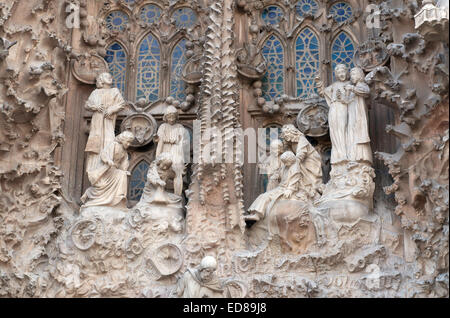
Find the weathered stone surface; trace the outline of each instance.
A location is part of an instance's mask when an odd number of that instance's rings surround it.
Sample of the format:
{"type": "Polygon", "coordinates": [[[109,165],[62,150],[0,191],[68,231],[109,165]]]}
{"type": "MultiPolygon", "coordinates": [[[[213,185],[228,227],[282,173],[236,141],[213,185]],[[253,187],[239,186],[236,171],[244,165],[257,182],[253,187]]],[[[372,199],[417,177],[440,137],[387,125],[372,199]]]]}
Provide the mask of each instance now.
{"type": "Polygon", "coordinates": [[[349,19],[341,20],[329,1],[315,0],[316,8],[297,7],[297,1],[254,0],[161,0],[156,20],[142,14],[144,6],[152,1],[10,0],[0,2],[0,297],[405,297],[449,297],[449,187],[448,182],[449,144],[448,1],[345,1],[351,8],[349,19]],[[143,64],[138,47],[149,33],[160,46],[159,65],[153,73],[159,89],[154,98],[138,98],[138,70],[143,64]],[[317,37],[317,62],[315,73],[324,83],[315,82],[296,58],[297,36],[307,28],[317,37]],[[261,166],[250,162],[250,138],[236,138],[235,130],[279,128],[283,142],[261,139],[255,148],[268,156],[261,166]],[[331,55],[331,46],[342,31],[353,41],[356,54],[346,75],[332,69],[338,63],[331,55]],[[118,77],[106,75],[113,55],[110,49],[117,42],[125,51],[123,87],[116,85],[118,77]],[[196,17],[180,24],[173,15],[181,8],[190,8],[196,17]],[[283,61],[264,45],[271,36],[281,43],[283,61]],[[272,88],[267,76],[277,68],[284,77],[272,88]],[[140,174],[138,195],[130,199],[131,180],[140,174]],[[263,11],[276,5],[283,13],[263,19],[263,11]],[[304,79],[312,87],[306,98],[298,89],[304,79]],[[121,11],[123,20],[107,22],[109,13],[121,11]],[[176,67],[172,54],[177,46],[183,51],[176,67]],[[267,143],[274,149],[270,155],[261,147],[267,143]],[[225,155],[245,160],[222,161],[225,155]],[[94,173],[103,166],[103,175],[94,173]],[[89,202],[103,202],[89,207],[89,202]],[[206,137],[212,130],[218,134],[206,137]]]}

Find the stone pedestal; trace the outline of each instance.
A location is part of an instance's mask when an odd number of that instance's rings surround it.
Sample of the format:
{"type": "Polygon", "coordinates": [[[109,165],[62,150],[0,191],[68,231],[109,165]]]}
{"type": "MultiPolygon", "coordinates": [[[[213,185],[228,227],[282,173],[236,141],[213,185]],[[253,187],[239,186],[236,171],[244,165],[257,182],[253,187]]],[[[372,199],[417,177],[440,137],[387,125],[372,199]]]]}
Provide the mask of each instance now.
{"type": "Polygon", "coordinates": [[[322,197],[315,203],[317,210],[322,214],[327,213],[332,220],[343,223],[352,223],[363,217],[369,216],[369,212],[373,209],[373,196],[375,185],[373,178],[376,176],[374,170],[369,163],[361,162],[344,162],[333,165],[330,175],[330,180],[325,187],[322,197]]]}

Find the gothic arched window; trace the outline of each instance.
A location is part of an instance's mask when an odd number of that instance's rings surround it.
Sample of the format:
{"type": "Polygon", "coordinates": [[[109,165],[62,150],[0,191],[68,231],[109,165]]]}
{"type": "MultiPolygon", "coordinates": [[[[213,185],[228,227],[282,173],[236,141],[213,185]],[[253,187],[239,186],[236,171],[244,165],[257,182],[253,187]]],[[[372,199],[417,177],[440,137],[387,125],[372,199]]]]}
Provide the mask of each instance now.
{"type": "Polygon", "coordinates": [[[129,192],[128,199],[132,201],[139,201],[142,195],[145,184],[147,180],[147,173],[149,168],[149,164],[146,160],[142,160],[135,166],[131,173],[129,187],[129,192]]]}
{"type": "Polygon", "coordinates": [[[301,16],[310,15],[314,16],[317,12],[319,8],[317,1],[313,0],[301,0],[296,3],[296,4],[295,8],[298,15],[301,16]]]}
{"type": "Polygon", "coordinates": [[[127,55],[123,47],[118,43],[116,42],[107,47],[105,59],[109,66],[109,70],[113,77],[113,82],[114,86],[118,88],[124,95],[126,87],[127,63],[127,55]]]}
{"type": "MultiPolygon", "coordinates": [[[[346,64],[349,68],[353,68],[354,64],[353,60],[355,52],[355,45],[351,38],[344,32],[342,32],[337,35],[332,45],[332,70],[334,71],[336,65],[341,64],[346,64]]],[[[334,72],[333,74],[333,80],[334,78],[334,72]]]]}
{"type": "Polygon", "coordinates": [[[197,18],[196,15],[192,9],[185,7],[181,7],[183,8],[176,9],[172,16],[172,17],[175,21],[176,26],[179,28],[188,28],[192,27],[195,23],[197,18]]]}
{"type": "Polygon", "coordinates": [[[184,100],[185,96],[185,91],[184,93],[185,86],[184,82],[181,77],[183,67],[186,62],[186,58],[185,54],[186,50],[185,43],[186,45],[186,39],[182,39],[174,48],[172,52],[171,63],[170,89],[170,95],[176,99],[180,100],[184,100]]]}
{"type": "Polygon", "coordinates": [[[297,38],[295,46],[296,58],[296,79],[297,97],[305,98],[316,92],[315,85],[315,78],[318,74],[320,65],[319,52],[319,41],[315,33],[309,28],[305,28],[300,33],[297,38]]]}
{"type": "Polygon", "coordinates": [[[139,16],[141,20],[147,23],[154,23],[160,18],[161,14],[161,8],[153,4],[148,4],[141,8],[139,16]]]}
{"type": "Polygon", "coordinates": [[[284,49],[282,44],[279,38],[272,34],[266,41],[262,49],[262,53],[268,65],[268,69],[265,75],[262,80],[262,84],[263,96],[266,100],[271,100],[280,97],[284,94],[284,49]]]}
{"type": "Polygon", "coordinates": [[[283,11],[280,7],[271,5],[265,8],[262,12],[261,17],[263,21],[267,24],[274,25],[276,25],[280,23],[283,16],[283,11]]]}
{"type": "Polygon", "coordinates": [[[124,31],[129,21],[129,18],[127,14],[121,11],[114,11],[110,13],[109,13],[107,17],[106,18],[106,24],[107,28],[113,31],[124,31]]]}
{"type": "Polygon", "coordinates": [[[160,47],[157,39],[150,34],[148,34],[142,41],[139,47],[137,57],[137,70],[136,93],[136,101],[142,98],[153,102],[159,100],[160,82],[160,76],[161,54],[160,47]]]}

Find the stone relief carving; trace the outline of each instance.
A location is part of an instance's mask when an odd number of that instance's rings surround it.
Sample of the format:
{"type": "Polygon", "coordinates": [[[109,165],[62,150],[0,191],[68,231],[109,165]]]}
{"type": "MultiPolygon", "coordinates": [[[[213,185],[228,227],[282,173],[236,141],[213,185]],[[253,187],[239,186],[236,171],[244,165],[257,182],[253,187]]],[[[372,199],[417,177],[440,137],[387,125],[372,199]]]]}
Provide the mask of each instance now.
{"type": "Polygon", "coordinates": [[[138,112],[140,113],[129,115],[123,120],[121,124],[121,131],[129,131],[133,133],[135,137],[133,141],[130,146],[135,147],[141,147],[145,146],[151,142],[156,134],[157,130],[157,125],[156,121],[153,116],[147,114],[143,112],[138,112]]]}

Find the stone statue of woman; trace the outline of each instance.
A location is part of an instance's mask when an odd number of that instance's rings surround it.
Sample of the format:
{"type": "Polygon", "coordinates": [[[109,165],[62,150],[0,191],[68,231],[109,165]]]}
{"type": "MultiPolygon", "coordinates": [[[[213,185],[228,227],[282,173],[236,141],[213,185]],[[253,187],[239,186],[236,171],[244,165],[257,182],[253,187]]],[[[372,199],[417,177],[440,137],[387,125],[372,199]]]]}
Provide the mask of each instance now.
{"type": "Polygon", "coordinates": [[[364,73],[362,69],[357,66],[350,71],[350,77],[352,85],[347,86],[347,91],[351,92],[351,101],[348,107],[348,118],[347,141],[347,153],[349,161],[365,161],[372,164],[372,153],[370,143],[368,120],[367,109],[365,99],[370,93],[370,88],[364,81],[364,73]]]}
{"type": "Polygon", "coordinates": [[[89,171],[95,170],[101,164],[100,157],[101,151],[114,142],[115,136],[115,125],[117,114],[125,105],[125,101],[120,93],[119,89],[112,87],[113,80],[111,74],[107,73],[103,73],[97,76],[97,88],[90,95],[85,105],[86,110],[93,112],[91,123],[90,131],[85,150],[87,154],[86,165],[86,170],[91,184],[93,184],[89,171]]]}
{"type": "Polygon", "coordinates": [[[113,142],[103,149],[100,155],[100,163],[96,169],[91,170],[90,175],[92,186],[86,190],[81,200],[84,204],[82,208],[93,206],[99,206],[118,207],[124,209],[126,208],[127,186],[128,167],[129,165],[127,149],[134,139],[134,135],[130,131],[125,131],[117,136],[113,142]]]}
{"type": "Polygon", "coordinates": [[[173,106],[168,106],[163,117],[164,122],[159,128],[157,134],[157,141],[158,143],[156,151],[156,157],[163,153],[168,153],[172,161],[172,168],[175,173],[174,184],[174,193],[179,196],[182,196],[183,181],[182,179],[185,172],[184,145],[188,136],[187,130],[181,124],[177,123],[178,117],[178,110],[173,106]]]}
{"type": "Polygon", "coordinates": [[[322,96],[324,96],[329,107],[328,119],[330,136],[332,144],[331,159],[331,164],[338,163],[344,161],[348,161],[347,150],[347,137],[348,115],[348,109],[349,97],[346,88],[351,83],[348,80],[348,67],[344,64],[338,64],[335,69],[336,80],[333,84],[326,88],[323,88],[323,84],[317,77],[318,87],[318,93],[322,96]]]}

